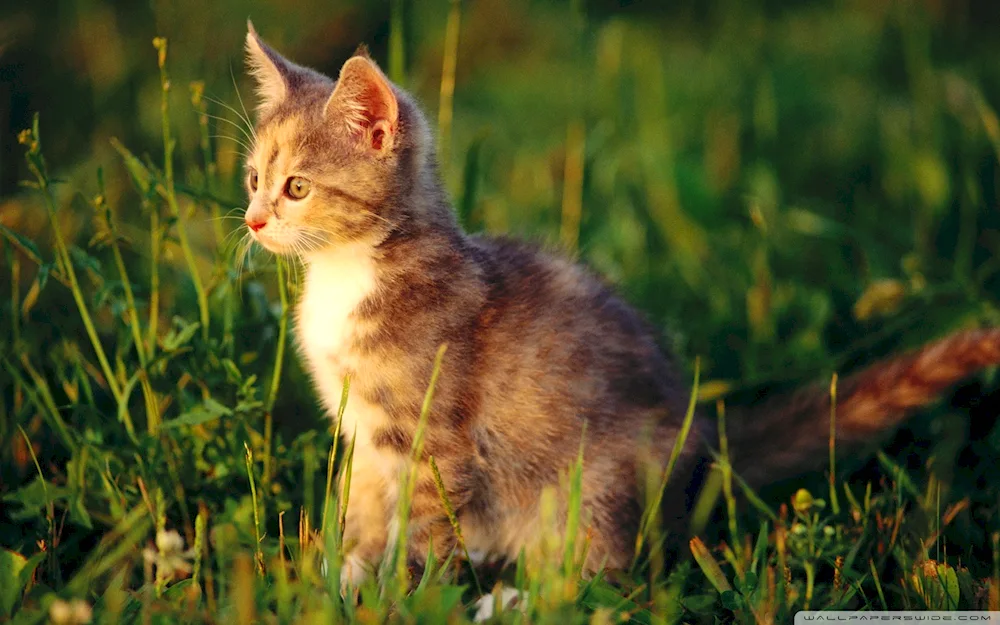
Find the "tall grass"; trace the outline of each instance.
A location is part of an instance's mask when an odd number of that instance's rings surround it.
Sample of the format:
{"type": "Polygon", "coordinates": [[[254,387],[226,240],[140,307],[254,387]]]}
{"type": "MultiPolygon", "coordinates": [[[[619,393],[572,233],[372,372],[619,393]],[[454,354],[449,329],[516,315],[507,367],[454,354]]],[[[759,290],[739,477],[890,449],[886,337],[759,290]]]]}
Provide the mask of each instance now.
{"type": "MultiPolygon", "coordinates": [[[[846,371],[863,360],[961,325],[997,320],[996,204],[997,132],[995,77],[975,64],[944,60],[932,43],[933,17],[904,2],[882,12],[838,7],[767,14],[746,3],[711,13],[711,38],[679,24],[586,15],[583,2],[561,7],[510,3],[521,22],[457,0],[443,4],[434,26],[405,2],[390,2],[387,65],[392,78],[437,102],[444,172],[464,223],[474,229],[505,230],[553,241],[608,276],[658,323],[680,329],[666,339],[691,360],[691,403],[667,465],[651,477],[630,571],[591,576],[581,573],[589,539],[582,505],[582,453],[540,502],[546,529],[534,549],[503,569],[471,569],[458,520],[432,458],[425,458],[415,436],[411,472],[402,477],[397,518],[406,528],[415,470],[430,466],[458,545],[443,563],[432,558],[419,579],[407,567],[405,531],[380,573],[351,596],[342,596],[343,534],[353,468],[354,433],[340,431],[351,382],[333,419],[316,419],[310,387],[292,355],[289,313],[297,295],[294,267],[276,261],[244,274],[229,239],[240,178],[227,147],[212,136],[249,123],[246,113],[210,98],[213,81],[194,82],[190,107],[179,106],[172,80],[200,78],[167,66],[194,54],[159,37],[143,70],[160,106],[153,142],[113,139],[99,167],[50,166],[44,156],[61,120],[39,116],[22,135],[27,189],[13,201],[18,217],[0,225],[8,301],[0,318],[0,622],[112,622],[469,622],[483,593],[496,602],[495,623],[787,623],[800,608],[1000,608],[1000,547],[994,475],[999,446],[996,425],[965,441],[967,412],[989,425],[990,402],[960,412],[946,404],[928,409],[912,428],[931,448],[902,443],[862,469],[835,458],[836,375],[831,385],[830,473],[772,493],[750,492],[729,463],[724,409],[760,382],[790,383],[846,371]],[[688,550],[673,564],[662,558],[661,505],[696,409],[718,401],[720,452],[695,511],[688,550]],[[904,84],[888,81],[872,57],[890,65],[897,35],[904,84]],[[505,585],[521,591],[516,607],[501,606],[505,585]],[[517,39],[548,44],[543,51],[508,43],[517,39]],[[431,63],[423,39],[444,46],[431,63]],[[45,232],[32,227],[33,214],[44,216],[45,232]],[[953,459],[978,458],[971,468],[953,459]]],[[[421,414],[426,417],[441,370],[439,353],[421,414]]],[[[995,391],[996,379],[984,374],[977,388],[995,391]]]]}

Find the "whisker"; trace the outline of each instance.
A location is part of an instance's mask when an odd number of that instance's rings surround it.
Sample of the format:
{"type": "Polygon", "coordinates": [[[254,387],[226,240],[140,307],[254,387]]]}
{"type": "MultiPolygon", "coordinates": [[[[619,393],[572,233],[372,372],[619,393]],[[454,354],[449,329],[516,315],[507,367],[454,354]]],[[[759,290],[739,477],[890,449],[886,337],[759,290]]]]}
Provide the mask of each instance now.
{"type": "Polygon", "coordinates": [[[299,240],[295,239],[292,243],[292,251],[294,256],[288,264],[290,271],[290,275],[292,283],[297,291],[301,283],[300,269],[302,261],[302,246],[299,240]]]}
{"type": "Polygon", "coordinates": [[[310,227],[303,227],[298,234],[298,239],[306,247],[306,251],[312,251],[320,248],[327,244],[332,236],[335,240],[339,239],[335,233],[320,230],[310,227]]]}
{"type": "Polygon", "coordinates": [[[241,228],[236,228],[232,230],[231,230],[229,234],[225,236],[224,243],[229,242],[236,235],[240,233],[243,229],[241,228]]]}
{"type": "Polygon", "coordinates": [[[305,226],[300,226],[302,234],[310,235],[316,240],[324,244],[331,239],[335,241],[346,241],[347,239],[337,231],[313,226],[305,226]]]}
{"type": "Polygon", "coordinates": [[[231,237],[232,235],[241,232],[248,233],[248,229],[247,231],[246,228],[242,227],[238,227],[231,231],[229,235],[227,235],[227,238],[231,237]]]}
{"type": "Polygon", "coordinates": [[[233,149],[234,150],[220,150],[220,155],[225,154],[235,154],[241,157],[244,161],[249,160],[249,155],[247,152],[233,149]]]}
{"type": "Polygon", "coordinates": [[[227,211],[222,215],[216,217],[212,217],[211,220],[223,219],[228,218],[240,218],[240,216],[232,214],[238,211],[245,211],[245,207],[233,207],[227,211]]]}
{"type": "Polygon", "coordinates": [[[301,243],[304,253],[312,252],[322,248],[322,243],[317,240],[302,239],[301,243]]]}
{"type": "Polygon", "coordinates": [[[244,269],[247,268],[249,273],[253,273],[253,268],[251,251],[253,247],[254,241],[248,230],[243,239],[244,242],[242,250],[238,257],[237,266],[237,276],[242,277],[244,273],[244,269]]]}
{"type": "Polygon", "coordinates": [[[253,138],[247,131],[245,127],[227,118],[206,113],[206,116],[212,119],[229,124],[239,130],[248,141],[253,142],[253,138]]]}
{"type": "Polygon", "coordinates": [[[238,234],[239,236],[233,241],[232,250],[234,257],[234,261],[239,261],[239,252],[241,252],[244,245],[245,245],[250,234],[248,230],[244,229],[238,229],[233,231],[233,234],[238,234]]]}
{"type": "Polygon", "coordinates": [[[240,127],[246,129],[247,129],[247,119],[236,109],[222,100],[211,96],[207,95],[203,97],[208,101],[221,107],[231,112],[236,115],[238,120],[244,124],[240,127]]]}
{"type": "Polygon", "coordinates": [[[249,230],[244,228],[238,228],[230,232],[223,241],[224,249],[227,257],[234,262],[234,269],[238,269],[239,261],[238,250],[245,242],[250,235],[249,230]],[[234,236],[242,232],[242,236],[237,237],[234,236]]]}
{"type": "Polygon", "coordinates": [[[248,152],[252,151],[252,148],[241,140],[233,136],[220,134],[221,135],[211,135],[210,138],[218,138],[227,139],[236,143],[244,148],[247,152],[239,152],[245,156],[246,156],[248,152]]]}
{"type": "MultiPolygon", "coordinates": [[[[238,110],[222,101],[212,98],[207,98],[211,101],[228,110],[237,116],[239,120],[243,122],[255,141],[257,138],[252,123],[248,115],[242,114],[238,110]]],[[[245,113],[246,109],[242,104],[242,100],[232,72],[232,67],[230,64],[230,71],[234,87],[241,105],[245,113]]]]}
{"type": "Polygon", "coordinates": [[[239,88],[235,80],[235,76],[232,69],[232,65],[230,63],[230,72],[233,85],[239,102],[244,113],[244,118],[251,130],[254,134],[254,138],[256,139],[256,135],[253,129],[253,125],[250,121],[250,117],[246,110],[246,108],[240,93],[239,88]]]}
{"type": "Polygon", "coordinates": [[[240,232],[239,230],[234,230],[227,238],[229,244],[227,246],[227,255],[231,266],[238,278],[240,271],[240,253],[246,237],[246,231],[236,239],[233,239],[233,235],[240,232]]]}
{"type": "Polygon", "coordinates": [[[360,210],[361,214],[374,218],[392,226],[392,222],[388,219],[369,210],[361,208],[360,210]]]}

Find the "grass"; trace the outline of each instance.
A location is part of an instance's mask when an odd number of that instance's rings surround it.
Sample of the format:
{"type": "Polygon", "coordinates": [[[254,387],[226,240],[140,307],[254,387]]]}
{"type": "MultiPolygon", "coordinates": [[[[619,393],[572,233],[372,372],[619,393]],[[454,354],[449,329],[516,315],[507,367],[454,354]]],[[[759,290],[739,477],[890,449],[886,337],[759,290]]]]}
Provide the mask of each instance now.
{"type": "MultiPolygon", "coordinates": [[[[246,273],[237,244],[239,177],[226,144],[213,137],[246,123],[242,99],[205,96],[231,79],[196,80],[186,50],[142,34],[140,75],[160,108],[149,133],[101,139],[101,152],[79,165],[47,162],[50,141],[63,154],[61,119],[38,116],[21,137],[25,190],[5,203],[0,238],[4,249],[0,346],[0,622],[462,623],[471,620],[480,594],[498,592],[498,580],[528,592],[519,609],[500,611],[496,623],[783,623],[800,609],[1000,608],[1000,509],[995,479],[1000,442],[995,379],[989,371],[961,389],[956,400],[930,407],[870,461],[837,458],[831,435],[829,473],[750,493],[729,465],[725,410],[762,382],[786,385],[827,376],[835,400],[838,372],[962,325],[998,321],[997,237],[998,79],[970,47],[946,59],[938,42],[959,37],[912,2],[885,11],[802,7],[772,13],[735,1],[705,18],[709,36],[636,19],[587,16],[582,2],[556,9],[512,2],[520,23],[455,0],[418,16],[406,2],[392,2],[387,22],[388,72],[437,107],[445,178],[469,229],[506,230],[559,243],[602,272],[672,334],[666,338],[691,361],[691,408],[718,409],[720,456],[693,515],[686,559],[667,568],[657,514],[645,513],[630,572],[587,579],[580,574],[587,539],[578,514],[582,456],[543,500],[547,529],[541,548],[501,571],[466,567],[463,546],[413,579],[400,541],[379,577],[362,586],[358,605],[340,597],[344,517],[351,496],[337,497],[336,477],[352,471],[353,433],[340,431],[349,381],[336,418],[322,418],[293,352],[289,312],[299,293],[296,265],[262,260],[246,273]],[[554,515],[559,500],[571,502],[565,524],[554,515]],[[486,62],[493,45],[513,59],[486,62]],[[548,44],[534,53],[508,40],[548,44]],[[417,38],[442,47],[433,59],[417,38]],[[189,101],[177,85],[192,79],[189,101]]],[[[650,476],[648,501],[658,502],[672,471],[650,476]]],[[[425,415],[442,370],[436,365],[423,408],[425,415]]],[[[406,527],[408,497],[396,513],[406,527]]]]}

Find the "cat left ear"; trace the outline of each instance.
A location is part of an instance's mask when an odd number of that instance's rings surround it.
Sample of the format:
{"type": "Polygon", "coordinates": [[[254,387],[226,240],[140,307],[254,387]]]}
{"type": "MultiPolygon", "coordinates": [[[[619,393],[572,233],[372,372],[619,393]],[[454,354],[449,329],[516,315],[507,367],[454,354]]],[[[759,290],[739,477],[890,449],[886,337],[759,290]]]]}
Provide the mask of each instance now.
{"type": "Polygon", "coordinates": [[[327,103],[325,111],[328,118],[342,120],[353,135],[366,147],[380,153],[388,153],[392,148],[398,128],[398,102],[389,81],[375,63],[366,55],[356,55],[349,59],[342,68],[335,88],[327,103]]]}
{"type": "Polygon", "coordinates": [[[263,116],[272,111],[287,97],[289,89],[289,77],[294,71],[293,65],[260,39],[249,19],[247,23],[248,31],[246,38],[246,51],[250,74],[256,79],[258,100],[257,111],[259,116],[263,116]]]}

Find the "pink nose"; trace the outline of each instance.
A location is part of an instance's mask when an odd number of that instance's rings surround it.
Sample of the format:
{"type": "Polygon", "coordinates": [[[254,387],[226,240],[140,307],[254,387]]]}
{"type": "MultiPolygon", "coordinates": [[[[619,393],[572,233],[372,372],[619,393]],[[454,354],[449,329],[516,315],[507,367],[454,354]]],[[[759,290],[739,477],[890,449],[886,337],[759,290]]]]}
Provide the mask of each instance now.
{"type": "Polygon", "coordinates": [[[252,231],[258,231],[266,225],[267,221],[253,221],[248,218],[246,222],[248,226],[252,231]]]}

